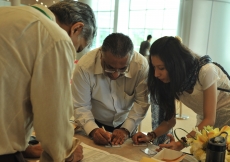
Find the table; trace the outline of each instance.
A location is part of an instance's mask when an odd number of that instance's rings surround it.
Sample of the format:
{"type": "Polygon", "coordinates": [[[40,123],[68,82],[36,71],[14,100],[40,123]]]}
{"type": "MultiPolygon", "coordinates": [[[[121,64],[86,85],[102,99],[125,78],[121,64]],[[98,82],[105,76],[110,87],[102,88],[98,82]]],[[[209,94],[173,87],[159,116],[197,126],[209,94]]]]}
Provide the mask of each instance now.
{"type": "Polygon", "coordinates": [[[116,154],[129,159],[132,160],[136,161],[140,161],[142,157],[149,157],[149,156],[142,152],[140,149],[148,147],[151,147],[151,144],[148,144],[148,146],[133,146],[133,143],[131,138],[127,139],[121,146],[122,147],[117,148],[105,147],[106,146],[97,145],[87,136],[81,132],[77,132],[75,135],[76,138],[80,139],[80,141],[92,147],[108,152],[111,154],[116,154]]]}
{"type": "MultiPolygon", "coordinates": [[[[133,143],[131,138],[127,139],[122,146],[118,148],[104,147],[106,146],[97,145],[86,135],[85,135],[83,131],[76,131],[74,136],[79,139],[80,139],[81,142],[85,143],[85,144],[90,146],[107,152],[111,154],[116,154],[131,160],[138,161],[140,161],[142,157],[150,157],[144,153],[139,149],[142,149],[147,147],[151,147],[151,144],[148,144],[148,146],[133,146],[133,143]]],[[[39,162],[39,159],[27,159],[28,162],[39,162]]]]}

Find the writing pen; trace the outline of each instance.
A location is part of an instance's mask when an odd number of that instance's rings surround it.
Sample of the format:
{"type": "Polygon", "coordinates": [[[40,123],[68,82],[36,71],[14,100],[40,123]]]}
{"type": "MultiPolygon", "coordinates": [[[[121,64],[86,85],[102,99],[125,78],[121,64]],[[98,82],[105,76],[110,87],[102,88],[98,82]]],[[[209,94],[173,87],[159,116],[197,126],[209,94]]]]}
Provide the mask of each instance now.
{"type": "Polygon", "coordinates": [[[168,144],[170,141],[169,137],[168,139],[167,139],[162,143],[164,144],[168,144]]]}
{"type": "MultiPolygon", "coordinates": [[[[111,147],[112,147],[112,143],[110,141],[108,142],[111,147]]],[[[102,128],[106,133],[106,131],[104,127],[103,125],[102,128]]]]}
{"type": "MultiPolygon", "coordinates": [[[[165,140],[162,144],[168,144],[170,142],[170,138],[169,138],[165,140]]],[[[160,150],[165,147],[159,147],[160,150]]]]}
{"type": "Polygon", "coordinates": [[[230,92],[230,90],[229,89],[225,89],[221,88],[218,87],[217,90],[225,91],[226,92],[230,92]]]}

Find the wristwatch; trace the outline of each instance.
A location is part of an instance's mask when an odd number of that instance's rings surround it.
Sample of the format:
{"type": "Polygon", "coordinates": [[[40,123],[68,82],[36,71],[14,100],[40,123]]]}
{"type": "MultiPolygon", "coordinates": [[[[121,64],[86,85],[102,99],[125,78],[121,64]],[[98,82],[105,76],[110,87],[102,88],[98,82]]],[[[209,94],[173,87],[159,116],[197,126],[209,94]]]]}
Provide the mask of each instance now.
{"type": "Polygon", "coordinates": [[[157,136],[155,132],[153,130],[152,132],[148,132],[147,134],[148,138],[149,136],[150,138],[149,142],[153,142],[156,138],[157,136]]]}

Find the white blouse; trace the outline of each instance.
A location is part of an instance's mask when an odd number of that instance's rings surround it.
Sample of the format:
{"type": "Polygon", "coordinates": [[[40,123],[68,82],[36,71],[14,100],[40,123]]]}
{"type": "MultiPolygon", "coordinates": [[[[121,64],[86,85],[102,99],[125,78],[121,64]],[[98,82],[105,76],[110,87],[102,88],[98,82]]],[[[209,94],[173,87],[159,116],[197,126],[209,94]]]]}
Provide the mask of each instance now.
{"type": "MultiPolygon", "coordinates": [[[[180,97],[181,102],[191,109],[197,114],[197,126],[203,119],[203,91],[210,87],[212,85],[216,82],[218,87],[225,89],[230,89],[230,81],[220,68],[212,63],[210,63],[205,65],[200,69],[199,76],[199,82],[198,79],[195,85],[194,88],[192,95],[186,92],[184,92],[180,97]]],[[[223,125],[230,124],[229,115],[230,117],[230,94],[229,92],[219,91],[218,89],[217,94],[218,95],[217,100],[216,121],[214,127],[222,127],[223,125]]]]}

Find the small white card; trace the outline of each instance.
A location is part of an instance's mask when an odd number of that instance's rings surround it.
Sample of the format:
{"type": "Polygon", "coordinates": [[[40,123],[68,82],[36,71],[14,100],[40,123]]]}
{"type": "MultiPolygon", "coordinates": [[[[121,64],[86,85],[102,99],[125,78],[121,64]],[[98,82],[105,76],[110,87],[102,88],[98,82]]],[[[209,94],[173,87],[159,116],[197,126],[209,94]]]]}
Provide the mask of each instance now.
{"type": "Polygon", "coordinates": [[[112,145],[112,146],[108,144],[109,145],[105,145],[105,147],[109,147],[118,148],[122,146],[120,145],[112,145]]]}

